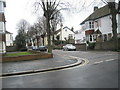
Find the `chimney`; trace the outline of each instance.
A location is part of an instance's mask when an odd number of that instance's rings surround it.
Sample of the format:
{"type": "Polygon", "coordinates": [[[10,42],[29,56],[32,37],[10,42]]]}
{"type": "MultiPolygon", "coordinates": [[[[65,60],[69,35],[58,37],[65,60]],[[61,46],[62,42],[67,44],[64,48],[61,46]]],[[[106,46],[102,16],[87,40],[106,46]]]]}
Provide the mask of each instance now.
{"type": "Polygon", "coordinates": [[[95,12],[98,8],[96,5],[94,8],[94,10],[95,12]]]}

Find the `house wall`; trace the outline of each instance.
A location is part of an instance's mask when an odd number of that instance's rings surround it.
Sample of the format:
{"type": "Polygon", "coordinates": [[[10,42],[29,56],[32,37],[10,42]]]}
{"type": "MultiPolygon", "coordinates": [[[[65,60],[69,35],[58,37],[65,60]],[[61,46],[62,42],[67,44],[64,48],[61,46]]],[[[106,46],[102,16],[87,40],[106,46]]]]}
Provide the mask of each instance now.
{"type": "Polygon", "coordinates": [[[4,9],[5,5],[4,7],[5,1],[1,0],[0,1],[0,12],[3,12],[3,14],[5,10],[4,9]]]}
{"type": "Polygon", "coordinates": [[[5,3],[5,2],[0,0],[0,39],[1,37],[0,42],[0,53],[6,53],[6,44],[4,36],[5,38],[5,22],[4,17],[5,19],[4,14],[4,9],[5,5],[4,7],[5,3]]]}
{"type": "Polygon", "coordinates": [[[60,40],[64,40],[65,42],[65,38],[68,39],[70,33],[71,35],[72,33],[73,38],[73,40],[75,36],[73,32],[68,29],[62,29],[62,32],[59,33],[62,34],[62,37],[60,37],[60,40]]]}
{"type": "Polygon", "coordinates": [[[104,34],[112,33],[112,23],[110,17],[112,16],[110,15],[105,17],[100,18],[101,24],[101,26],[99,26],[99,29],[103,35],[104,34]]]}
{"type": "Polygon", "coordinates": [[[120,14],[118,14],[117,17],[117,21],[118,25],[117,32],[120,33],[120,14]]]}
{"type": "Polygon", "coordinates": [[[12,34],[6,34],[6,46],[13,46],[13,41],[12,34]]]}
{"type": "Polygon", "coordinates": [[[0,53],[6,53],[6,47],[5,42],[1,41],[0,42],[0,53]]]}
{"type": "Polygon", "coordinates": [[[75,44],[84,43],[85,43],[85,32],[83,31],[77,31],[79,32],[75,34],[75,44]]]}

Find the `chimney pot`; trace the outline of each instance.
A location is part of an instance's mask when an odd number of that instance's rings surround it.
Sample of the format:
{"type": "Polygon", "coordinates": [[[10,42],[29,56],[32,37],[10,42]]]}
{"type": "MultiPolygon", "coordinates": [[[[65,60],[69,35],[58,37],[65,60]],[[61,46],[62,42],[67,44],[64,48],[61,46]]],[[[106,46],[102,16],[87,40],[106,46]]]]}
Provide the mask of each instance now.
{"type": "Polygon", "coordinates": [[[96,5],[94,8],[94,10],[95,12],[98,8],[96,5]]]}

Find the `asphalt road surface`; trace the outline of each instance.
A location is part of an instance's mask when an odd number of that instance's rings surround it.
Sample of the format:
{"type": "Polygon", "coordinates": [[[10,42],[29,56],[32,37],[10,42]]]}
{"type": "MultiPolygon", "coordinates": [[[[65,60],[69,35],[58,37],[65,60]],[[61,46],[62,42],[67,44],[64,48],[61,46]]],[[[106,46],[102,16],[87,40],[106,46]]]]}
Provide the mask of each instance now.
{"type": "Polygon", "coordinates": [[[56,71],[45,72],[41,73],[36,73],[28,75],[9,77],[2,78],[2,83],[3,88],[118,88],[118,54],[117,52],[103,51],[70,51],[54,50],[53,52],[54,54],[58,54],[64,57],[72,56],[82,58],[89,60],[89,63],[82,66],[78,66],[67,69],[60,70],[56,71]]]}

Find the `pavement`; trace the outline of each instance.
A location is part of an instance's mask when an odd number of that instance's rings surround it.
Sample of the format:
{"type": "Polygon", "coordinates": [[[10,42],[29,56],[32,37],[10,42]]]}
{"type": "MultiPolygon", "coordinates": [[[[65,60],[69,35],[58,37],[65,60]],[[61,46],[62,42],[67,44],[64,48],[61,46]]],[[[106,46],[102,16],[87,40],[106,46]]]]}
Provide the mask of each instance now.
{"type": "Polygon", "coordinates": [[[31,73],[44,72],[49,71],[62,69],[71,67],[76,66],[82,64],[83,60],[82,59],[78,59],[74,57],[69,57],[68,55],[68,57],[55,54],[54,54],[53,58],[45,59],[36,60],[22,61],[12,62],[8,62],[2,63],[2,75],[1,73],[0,77],[3,76],[9,76],[16,75],[27,74],[31,73]]]}

